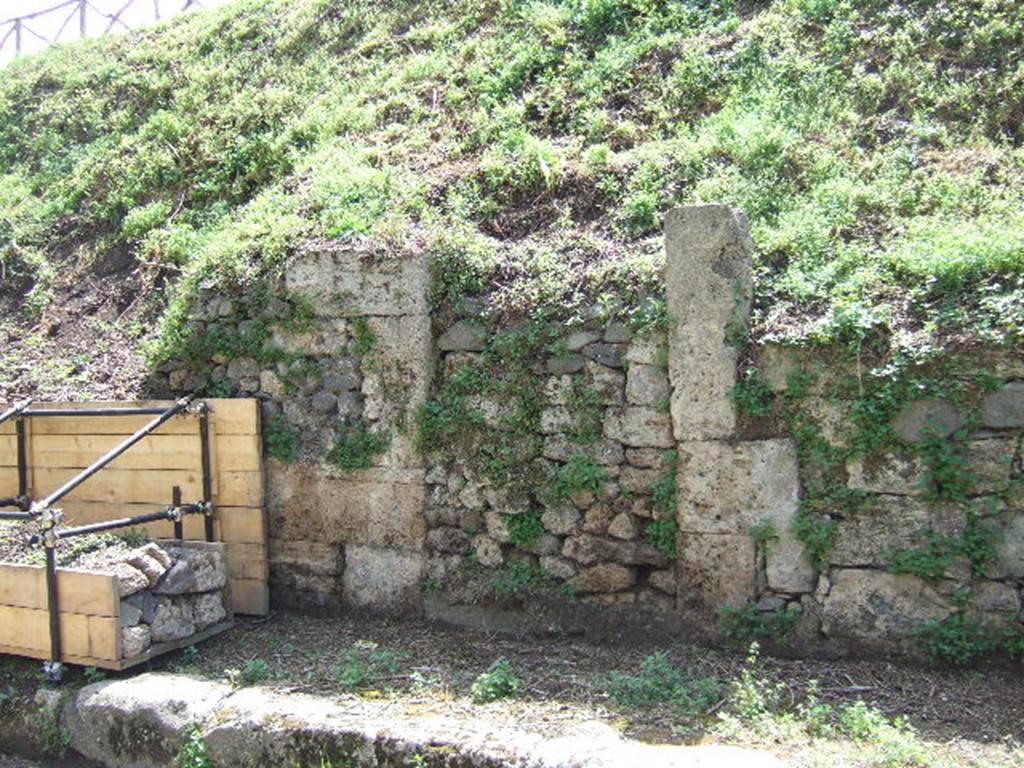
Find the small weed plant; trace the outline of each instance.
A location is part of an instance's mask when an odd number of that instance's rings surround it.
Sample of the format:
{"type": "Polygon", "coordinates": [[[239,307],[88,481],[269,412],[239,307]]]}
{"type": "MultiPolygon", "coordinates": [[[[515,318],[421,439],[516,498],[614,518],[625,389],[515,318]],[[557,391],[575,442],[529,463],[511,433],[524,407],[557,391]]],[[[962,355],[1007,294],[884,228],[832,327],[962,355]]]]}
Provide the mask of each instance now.
{"type": "Polygon", "coordinates": [[[521,692],[523,687],[522,681],[514,672],[511,662],[504,658],[500,658],[492,664],[488,670],[477,677],[471,687],[470,693],[474,703],[481,704],[518,696],[521,692]]]}
{"type": "Polygon", "coordinates": [[[409,657],[407,653],[380,647],[377,643],[369,641],[358,641],[346,650],[340,663],[335,667],[334,674],[335,681],[343,690],[350,691],[362,690],[381,683],[398,674],[409,657]]]}
{"type": "Polygon", "coordinates": [[[597,686],[605,692],[614,703],[620,707],[642,709],[667,706],[680,716],[690,720],[703,716],[722,699],[723,684],[715,678],[705,677],[700,678],[688,676],[673,666],[665,653],[659,652],[645,658],[638,674],[614,672],[597,680],[597,686]]]}
{"type": "Polygon", "coordinates": [[[578,452],[571,457],[569,461],[555,469],[549,479],[546,491],[549,499],[557,502],[585,492],[596,494],[600,492],[606,482],[610,479],[607,470],[595,461],[591,455],[585,452],[578,452]]]}
{"type": "Polygon", "coordinates": [[[677,558],[677,543],[678,525],[675,520],[667,519],[653,521],[648,524],[644,532],[644,539],[668,559],[673,560],[677,558]]]}
{"type": "Polygon", "coordinates": [[[366,423],[361,420],[341,429],[333,446],[326,455],[327,462],[345,471],[368,469],[373,465],[373,459],[387,450],[390,444],[390,435],[382,431],[371,431],[366,423]]]}
{"type": "Polygon", "coordinates": [[[775,642],[784,645],[791,640],[801,615],[800,609],[793,605],[782,611],[760,611],[755,605],[749,604],[741,607],[731,606],[723,606],[718,613],[719,627],[726,638],[742,645],[746,645],[755,640],[775,642]]]}
{"type": "Polygon", "coordinates": [[[242,668],[230,668],[225,671],[225,676],[230,684],[234,687],[242,687],[259,684],[270,678],[271,670],[267,662],[260,658],[250,659],[242,668]]]}
{"type": "Polygon", "coordinates": [[[184,738],[176,759],[177,768],[215,768],[209,753],[209,749],[202,735],[202,731],[198,725],[193,724],[185,731],[184,738]]]}
{"type": "Polygon", "coordinates": [[[524,513],[505,516],[505,523],[508,530],[511,543],[523,550],[531,545],[545,532],[541,519],[542,513],[538,510],[531,510],[524,513]]]}

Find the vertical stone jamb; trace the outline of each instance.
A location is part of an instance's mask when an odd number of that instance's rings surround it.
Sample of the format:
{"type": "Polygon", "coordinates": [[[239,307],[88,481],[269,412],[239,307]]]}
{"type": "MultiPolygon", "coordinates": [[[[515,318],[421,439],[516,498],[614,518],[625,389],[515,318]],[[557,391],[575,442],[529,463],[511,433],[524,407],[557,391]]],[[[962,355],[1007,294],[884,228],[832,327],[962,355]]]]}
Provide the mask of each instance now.
{"type": "Polygon", "coordinates": [[[729,394],[736,382],[737,349],[734,345],[748,323],[752,297],[752,244],[745,215],[724,205],[703,205],[677,209],[669,212],[666,219],[666,275],[668,310],[674,321],[669,332],[669,369],[672,385],[671,412],[675,434],[679,440],[712,440],[732,437],[735,427],[735,409],[729,394]]]}
{"type": "Polygon", "coordinates": [[[735,345],[748,322],[752,297],[752,248],[746,216],[724,205],[701,205],[672,210],[666,217],[666,277],[668,310],[672,320],[669,333],[669,372],[672,389],[670,404],[675,440],[679,443],[678,516],[679,530],[677,572],[679,605],[712,608],[745,600],[755,595],[756,554],[752,539],[740,530],[738,509],[730,500],[737,479],[735,450],[728,441],[734,436],[736,421],[735,407],[729,395],[736,382],[738,351],[735,345]]]}
{"type": "Polygon", "coordinates": [[[672,387],[671,414],[680,458],[677,493],[679,530],[677,575],[681,605],[713,610],[727,604],[740,605],[758,596],[757,549],[749,531],[758,523],[769,522],[778,536],[764,566],[766,586],[783,593],[800,593],[814,588],[814,570],[801,560],[802,549],[792,535],[792,523],[800,502],[796,452],[791,440],[740,441],[736,433],[736,411],[730,394],[737,382],[738,349],[749,321],[753,287],[752,244],[745,215],[721,204],[682,208],[669,213],[666,224],[668,310],[673,319],[669,335],[669,370],[672,387]]]}

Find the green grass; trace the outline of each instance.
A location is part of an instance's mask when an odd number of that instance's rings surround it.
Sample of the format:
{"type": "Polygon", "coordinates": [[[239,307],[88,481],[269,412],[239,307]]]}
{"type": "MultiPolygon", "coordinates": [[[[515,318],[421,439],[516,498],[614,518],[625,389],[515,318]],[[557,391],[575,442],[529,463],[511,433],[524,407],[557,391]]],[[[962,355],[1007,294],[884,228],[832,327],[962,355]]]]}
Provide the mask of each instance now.
{"type": "Polygon", "coordinates": [[[51,49],[7,66],[0,90],[0,265],[34,312],[46,306],[70,248],[87,260],[121,248],[174,278],[150,352],[154,361],[180,352],[189,301],[201,285],[246,283],[274,270],[306,239],[372,237],[386,247],[411,235],[439,260],[436,301],[457,310],[467,293],[491,292],[498,315],[576,316],[602,296],[618,296],[626,309],[659,294],[660,253],[643,239],[659,231],[664,210],[687,202],[722,201],[748,210],[758,251],[753,338],[769,334],[811,342],[890,343],[892,328],[911,321],[938,337],[955,332],[1010,344],[1024,339],[1024,93],[1018,52],[1024,47],[1024,14],[1011,2],[958,5],[956,11],[922,0],[779,0],[757,3],[626,0],[543,0],[505,3],[243,0],[209,12],[182,17],[153,29],[51,49]]]}

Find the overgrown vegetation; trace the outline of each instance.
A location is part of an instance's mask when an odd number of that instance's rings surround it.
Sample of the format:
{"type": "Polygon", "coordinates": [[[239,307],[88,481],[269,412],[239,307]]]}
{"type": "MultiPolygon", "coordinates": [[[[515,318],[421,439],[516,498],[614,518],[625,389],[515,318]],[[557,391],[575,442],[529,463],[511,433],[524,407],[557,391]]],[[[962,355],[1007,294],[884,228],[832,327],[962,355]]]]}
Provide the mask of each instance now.
{"type": "Polygon", "coordinates": [[[298,454],[299,446],[299,440],[298,435],[292,426],[288,423],[287,419],[283,414],[279,414],[267,426],[265,432],[267,455],[287,463],[294,461],[298,454]]]}
{"type": "Polygon", "coordinates": [[[9,65],[0,88],[0,265],[36,312],[47,306],[60,256],[74,244],[86,260],[119,250],[176,279],[164,316],[157,356],[178,348],[190,298],[201,284],[244,283],[274,268],[305,239],[373,237],[390,244],[416,228],[440,258],[438,301],[460,305],[465,294],[488,291],[499,268],[506,276],[491,293],[498,312],[575,314],[599,296],[618,291],[622,306],[646,306],[635,298],[657,293],[658,253],[643,238],[658,231],[663,211],[681,203],[718,200],[745,208],[753,221],[759,276],[753,336],[772,333],[812,342],[889,343],[908,306],[927,335],[962,333],[997,342],[1019,342],[1024,324],[1024,211],[1020,152],[1023,99],[1015,61],[1024,40],[1024,22],[1007,2],[970,5],[955,12],[918,0],[895,5],[874,0],[829,3],[780,0],[760,4],[567,0],[486,4],[456,0],[441,4],[244,0],[208,13],[177,19],[161,28],[54,49],[9,65]]]}
{"type": "Polygon", "coordinates": [[[351,471],[371,468],[375,457],[386,452],[390,444],[390,434],[385,431],[371,429],[362,419],[351,424],[343,426],[339,431],[334,444],[326,455],[327,462],[343,470],[351,471]]]}
{"type": "Polygon", "coordinates": [[[62,695],[60,705],[55,707],[42,707],[37,712],[37,721],[38,735],[41,748],[46,755],[59,760],[64,760],[71,746],[72,736],[70,732],[64,728],[61,722],[61,716],[64,696],[62,695]]]}
{"type": "Polygon", "coordinates": [[[759,645],[753,643],[742,673],[731,682],[725,705],[719,713],[715,733],[726,739],[749,743],[768,741],[780,744],[809,740],[820,750],[831,740],[847,739],[855,742],[858,749],[858,764],[875,768],[926,768],[934,764],[930,753],[908,721],[900,717],[891,719],[878,709],[861,701],[840,706],[823,703],[813,682],[803,699],[794,703],[789,688],[760,668],[759,645]]]}
{"type": "Polygon", "coordinates": [[[677,543],[678,525],[674,519],[663,519],[650,522],[644,530],[644,539],[671,561],[677,558],[677,543]]]}

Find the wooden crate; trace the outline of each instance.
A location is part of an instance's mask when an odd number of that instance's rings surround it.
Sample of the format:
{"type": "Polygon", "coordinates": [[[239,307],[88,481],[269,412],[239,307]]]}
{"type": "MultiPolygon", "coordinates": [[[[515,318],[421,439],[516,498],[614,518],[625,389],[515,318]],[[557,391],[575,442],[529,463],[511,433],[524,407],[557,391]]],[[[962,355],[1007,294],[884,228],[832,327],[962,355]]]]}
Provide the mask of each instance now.
{"type": "MultiPolygon", "coordinates": [[[[263,494],[262,451],[259,402],[253,399],[211,399],[203,401],[210,407],[209,424],[213,499],[215,506],[215,538],[228,544],[227,556],[236,613],[265,615],[269,609],[266,527],[263,494]]],[[[60,503],[68,525],[80,525],[153,512],[170,503],[172,486],[180,486],[185,504],[200,500],[202,495],[201,460],[197,415],[180,413],[69,494],[60,503]]],[[[154,418],[150,415],[89,417],[63,416],[26,419],[29,494],[37,499],[52,491],[154,418]]],[[[8,422],[0,425],[0,497],[17,495],[17,462],[15,424],[8,422]]],[[[172,401],[137,401],[129,402],[56,403],[36,404],[33,408],[76,409],[98,407],[171,407],[172,401]]],[[[185,520],[185,538],[204,539],[204,520],[197,515],[185,520]]],[[[141,526],[150,537],[172,537],[174,525],[168,521],[141,526]]]]}
{"type": "MultiPolygon", "coordinates": [[[[123,670],[175,649],[197,642],[233,627],[230,587],[227,596],[228,618],[184,640],[155,644],[136,657],[122,659],[122,642],[120,626],[120,579],[114,575],[60,568],[58,572],[58,595],[63,662],[112,670],[123,670]]],[[[0,652],[45,660],[50,660],[49,618],[45,566],[0,564],[0,652]]]]}

